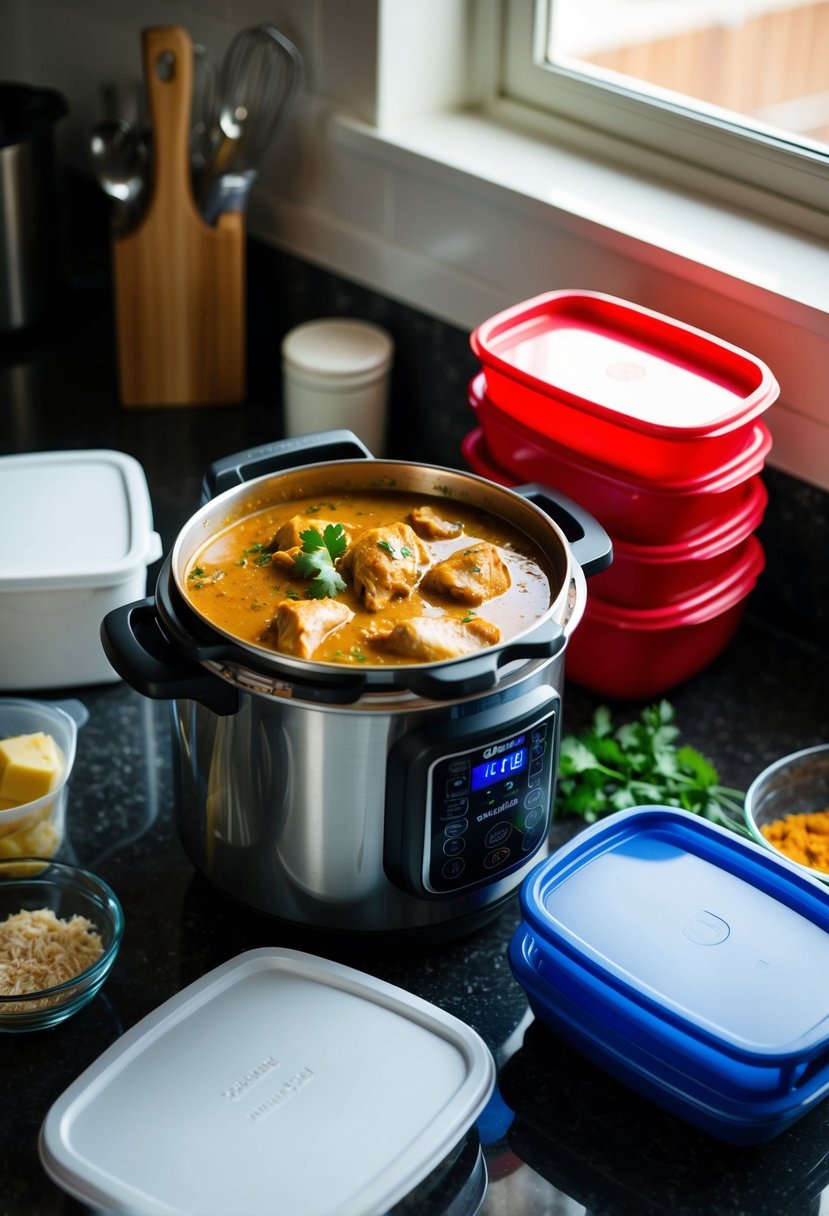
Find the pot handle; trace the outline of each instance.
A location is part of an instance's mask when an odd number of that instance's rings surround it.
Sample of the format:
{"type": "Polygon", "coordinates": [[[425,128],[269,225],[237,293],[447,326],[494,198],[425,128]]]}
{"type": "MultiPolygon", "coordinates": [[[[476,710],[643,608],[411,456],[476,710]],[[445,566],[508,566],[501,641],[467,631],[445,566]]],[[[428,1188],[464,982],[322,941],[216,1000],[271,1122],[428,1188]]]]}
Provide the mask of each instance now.
{"type": "Polygon", "coordinates": [[[433,668],[401,668],[395,677],[398,683],[417,695],[441,701],[456,699],[486,691],[497,684],[499,669],[507,663],[516,660],[552,657],[563,649],[567,637],[561,625],[547,619],[524,640],[516,642],[501,649],[492,649],[476,657],[433,668]]]}
{"type": "Polygon", "coordinates": [[[204,475],[201,500],[202,504],[224,491],[262,475],[277,472],[311,462],[324,462],[342,459],[374,459],[369,450],[354,433],[346,429],[335,429],[281,440],[248,449],[221,459],[210,465],[204,475]]]}
{"type": "Polygon", "coordinates": [[[220,716],[237,713],[239,699],[237,689],[213,675],[197,664],[181,657],[171,645],[161,630],[156,616],[154,599],[146,599],[121,606],[107,613],[101,624],[101,641],[106,656],[118,674],[137,691],[149,697],[160,700],[187,699],[197,701],[220,716]]]}
{"type": "Polygon", "coordinates": [[[588,511],[573,500],[548,486],[538,483],[532,483],[515,487],[513,491],[532,502],[553,519],[561,528],[569,543],[574,557],[587,577],[600,572],[611,565],[613,558],[612,541],[602,526],[588,511]]]}

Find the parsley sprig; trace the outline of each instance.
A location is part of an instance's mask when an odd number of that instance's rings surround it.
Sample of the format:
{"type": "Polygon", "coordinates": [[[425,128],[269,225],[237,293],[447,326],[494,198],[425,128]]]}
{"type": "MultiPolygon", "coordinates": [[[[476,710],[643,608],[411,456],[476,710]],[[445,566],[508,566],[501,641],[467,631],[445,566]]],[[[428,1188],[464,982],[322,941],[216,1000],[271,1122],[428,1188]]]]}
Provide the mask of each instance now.
{"type": "Polygon", "coordinates": [[[679,807],[747,836],[742,817],[744,795],[740,791],[720,785],[717,769],[693,746],[677,744],[679,733],[674,706],[665,700],[644,709],[638,720],[615,727],[608,707],[600,707],[594,713],[591,727],[582,733],[562,738],[555,813],[561,816],[578,815],[590,824],[610,813],[639,805],[653,804],[679,807]]]}
{"type": "Polygon", "coordinates": [[[300,533],[303,548],[294,558],[296,574],[312,580],[308,589],[308,597],[315,599],[335,596],[338,591],[345,590],[346,584],[335,568],[335,562],[346,550],[347,542],[344,530],[341,524],[328,524],[322,534],[314,527],[300,533]]]}

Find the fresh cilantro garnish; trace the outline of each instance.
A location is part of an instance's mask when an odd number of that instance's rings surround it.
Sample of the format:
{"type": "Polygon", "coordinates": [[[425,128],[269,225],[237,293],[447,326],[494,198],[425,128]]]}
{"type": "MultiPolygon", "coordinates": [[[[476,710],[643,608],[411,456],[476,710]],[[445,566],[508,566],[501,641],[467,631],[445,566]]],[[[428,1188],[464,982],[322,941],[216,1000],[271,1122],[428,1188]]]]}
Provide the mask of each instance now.
{"type": "Polygon", "coordinates": [[[566,736],[561,742],[556,803],[557,816],[578,815],[590,824],[610,813],[639,805],[652,804],[680,807],[746,836],[750,835],[742,822],[743,793],[720,785],[717,769],[696,749],[687,745],[677,746],[678,732],[674,707],[664,699],[658,704],[645,708],[637,720],[615,728],[608,707],[600,707],[594,713],[591,727],[579,735],[566,736]]]}
{"type": "MultiPolygon", "coordinates": [[[[392,545],[387,540],[381,540],[377,542],[378,546],[386,551],[393,559],[397,556],[392,545]]],[[[404,558],[412,556],[412,551],[406,546],[401,546],[399,553],[404,558]]]]}
{"type": "Polygon", "coordinates": [[[336,570],[334,563],[345,552],[347,545],[345,533],[341,524],[328,524],[321,536],[317,529],[312,528],[302,532],[300,536],[303,543],[301,552],[294,556],[296,573],[303,577],[312,579],[308,591],[309,598],[322,598],[335,596],[337,592],[345,589],[346,584],[336,570]]]}
{"type": "Polygon", "coordinates": [[[468,623],[475,619],[477,614],[474,609],[468,609],[465,615],[462,619],[462,623],[468,623]]]}
{"type": "Polygon", "coordinates": [[[204,567],[197,566],[192,569],[188,575],[188,579],[192,582],[193,589],[198,590],[203,589],[206,585],[216,583],[222,580],[225,576],[225,571],[218,567],[212,574],[208,574],[204,567]]]}

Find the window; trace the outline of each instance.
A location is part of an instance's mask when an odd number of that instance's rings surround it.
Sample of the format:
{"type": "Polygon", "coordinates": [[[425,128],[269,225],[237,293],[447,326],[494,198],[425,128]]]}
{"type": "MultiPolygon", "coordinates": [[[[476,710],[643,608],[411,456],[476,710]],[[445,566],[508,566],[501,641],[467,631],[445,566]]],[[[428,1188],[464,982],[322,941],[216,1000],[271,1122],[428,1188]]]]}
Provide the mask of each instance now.
{"type": "Polygon", "coordinates": [[[752,205],[767,214],[824,235],[829,229],[829,0],[505,0],[502,83],[505,96],[551,112],[596,150],[608,151],[601,141],[614,140],[611,155],[654,172],[656,156],[662,176],[744,204],[746,188],[753,193],[752,205]]]}

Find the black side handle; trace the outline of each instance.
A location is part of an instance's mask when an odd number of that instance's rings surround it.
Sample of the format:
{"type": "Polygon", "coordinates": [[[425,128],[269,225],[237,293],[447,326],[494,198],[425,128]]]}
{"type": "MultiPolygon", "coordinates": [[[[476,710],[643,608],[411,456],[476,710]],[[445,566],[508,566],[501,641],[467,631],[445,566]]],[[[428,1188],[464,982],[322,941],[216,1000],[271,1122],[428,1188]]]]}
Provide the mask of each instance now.
{"type": "MultiPolygon", "coordinates": [[[[177,592],[170,573],[171,559],[168,555],[157,582],[155,601],[162,631],[168,637],[174,652],[184,660],[197,666],[207,662],[226,663],[263,670],[247,653],[234,642],[222,640],[203,624],[177,592]]],[[[292,669],[288,671],[284,668],[276,672],[277,677],[289,685],[293,699],[323,703],[348,704],[356,701],[365,693],[367,683],[365,675],[344,670],[328,673],[324,677],[318,672],[308,675],[292,669]]],[[[280,657],[274,653],[274,661],[280,657]]]]}
{"type": "Polygon", "coordinates": [[[100,630],[102,644],[105,654],[118,674],[137,691],[151,698],[161,700],[186,699],[197,701],[220,716],[227,716],[237,712],[239,701],[238,690],[200,666],[182,657],[169,642],[160,629],[153,599],[148,598],[113,609],[103,619],[100,630]]]}
{"type": "Polygon", "coordinates": [[[218,460],[209,466],[203,477],[201,501],[202,505],[224,491],[262,475],[277,472],[311,462],[325,462],[346,459],[373,459],[372,453],[353,432],[346,429],[335,429],[285,439],[248,449],[218,460]]]}
{"type": "Polygon", "coordinates": [[[582,506],[558,491],[539,483],[531,483],[515,487],[513,491],[532,502],[552,518],[561,528],[570,544],[572,553],[586,577],[610,567],[613,559],[612,541],[600,523],[582,506]]]}
{"type": "Polygon", "coordinates": [[[417,669],[401,667],[395,677],[400,685],[421,696],[442,701],[455,699],[487,691],[497,683],[500,668],[509,662],[521,659],[550,658],[563,649],[566,639],[563,627],[550,619],[541,623],[526,639],[517,641],[500,649],[490,649],[479,656],[458,660],[441,667],[417,669]]]}

